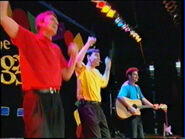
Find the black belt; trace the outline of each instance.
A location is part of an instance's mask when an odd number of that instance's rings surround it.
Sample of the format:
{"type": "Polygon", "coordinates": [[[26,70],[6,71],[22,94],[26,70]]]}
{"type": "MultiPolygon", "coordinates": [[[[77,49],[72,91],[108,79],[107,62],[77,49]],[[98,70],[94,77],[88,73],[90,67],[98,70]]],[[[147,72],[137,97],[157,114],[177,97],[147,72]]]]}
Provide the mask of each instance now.
{"type": "Polygon", "coordinates": [[[102,104],[100,102],[96,101],[89,101],[82,99],[83,100],[79,100],[79,101],[81,105],[88,104],[102,104]]]}
{"type": "Polygon", "coordinates": [[[51,94],[58,93],[58,95],[60,91],[58,89],[52,88],[47,89],[35,90],[36,92],[44,94],[51,94]]]}

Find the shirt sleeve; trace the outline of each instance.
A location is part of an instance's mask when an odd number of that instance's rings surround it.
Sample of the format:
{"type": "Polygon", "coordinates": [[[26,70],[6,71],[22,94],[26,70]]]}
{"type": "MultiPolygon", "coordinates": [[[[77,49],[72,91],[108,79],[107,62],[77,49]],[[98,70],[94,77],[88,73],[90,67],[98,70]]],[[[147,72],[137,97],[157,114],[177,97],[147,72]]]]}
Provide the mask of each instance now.
{"type": "Polygon", "coordinates": [[[33,42],[29,40],[33,40],[34,37],[35,39],[35,34],[19,25],[17,34],[15,38],[11,38],[12,43],[19,48],[28,46],[33,45],[31,43],[33,42]]]}
{"type": "Polygon", "coordinates": [[[76,67],[75,69],[75,73],[77,77],[86,69],[86,67],[84,63],[82,63],[82,67],[78,68],[80,67],[76,67]]]}
{"type": "Polygon", "coordinates": [[[127,89],[125,85],[122,85],[122,86],[118,94],[118,97],[128,97],[128,93],[127,89]]]}
{"type": "Polygon", "coordinates": [[[139,86],[137,86],[140,98],[141,99],[146,98],[143,96],[143,92],[142,94],[141,90],[139,86]]]}

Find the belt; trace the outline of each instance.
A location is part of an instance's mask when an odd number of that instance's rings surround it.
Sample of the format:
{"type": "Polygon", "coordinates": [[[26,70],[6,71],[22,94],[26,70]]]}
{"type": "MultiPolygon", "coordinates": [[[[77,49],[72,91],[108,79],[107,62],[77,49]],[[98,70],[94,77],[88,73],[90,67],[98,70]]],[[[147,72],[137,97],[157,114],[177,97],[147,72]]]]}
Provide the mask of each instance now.
{"type": "Polygon", "coordinates": [[[82,99],[83,100],[79,100],[80,104],[83,104],[81,105],[86,104],[101,104],[101,102],[95,101],[89,101],[82,99]]]}
{"type": "Polygon", "coordinates": [[[47,89],[35,90],[35,91],[40,93],[47,94],[49,93],[50,94],[58,93],[58,95],[60,91],[58,89],[54,88],[51,88],[47,89]]]}

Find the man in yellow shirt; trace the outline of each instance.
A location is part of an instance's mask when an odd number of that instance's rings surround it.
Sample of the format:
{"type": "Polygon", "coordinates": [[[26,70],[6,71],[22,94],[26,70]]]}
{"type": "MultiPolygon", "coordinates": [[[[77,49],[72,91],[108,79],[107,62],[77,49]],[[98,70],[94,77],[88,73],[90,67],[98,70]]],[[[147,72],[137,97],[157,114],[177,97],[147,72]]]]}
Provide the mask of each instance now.
{"type": "Polygon", "coordinates": [[[96,38],[92,37],[89,37],[87,42],[83,48],[82,48],[77,57],[77,65],[75,71],[77,78],[77,98],[80,103],[78,107],[79,114],[82,126],[82,130],[84,138],[111,138],[109,129],[107,123],[106,118],[100,105],[101,101],[101,93],[100,95],[101,88],[103,88],[107,86],[109,79],[111,65],[111,61],[110,58],[106,57],[105,60],[105,65],[106,65],[104,74],[102,75],[96,67],[99,66],[100,62],[100,54],[98,49],[89,49],[89,47],[93,45],[96,41],[96,38]],[[82,62],[87,51],[87,63],[86,65],[82,62]]]}

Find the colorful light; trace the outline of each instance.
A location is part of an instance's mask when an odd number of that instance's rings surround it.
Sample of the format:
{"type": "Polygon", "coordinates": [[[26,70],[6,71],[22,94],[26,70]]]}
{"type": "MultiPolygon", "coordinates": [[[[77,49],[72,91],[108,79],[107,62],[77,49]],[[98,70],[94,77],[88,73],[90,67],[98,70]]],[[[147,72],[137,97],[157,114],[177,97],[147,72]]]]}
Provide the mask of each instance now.
{"type": "Polygon", "coordinates": [[[106,5],[102,8],[101,12],[104,13],[108,13],[111,8],[110,6],[106,5]]]}
{"type": "Polygon", "coordinates": [[[139,42],[143,39],[141,38],[140,38],[135,41],[139,42]]]}
{"type": "Polygon", "coordinates": [[[120,16],[119,18],[118,16],[115,20],[115,23],[118,24],[121,20],[120,16]]]}
{"type": "Polygon", "coordinates": [[[96,7],[101,9],[102,8],[106,5],[106,2],[104,1],[98,1],[96,5],[96,7]]]}
{"type": "Polygon", "coordinates": [[[117,11],[110,9],[112,10],[108,10],[110,11],[106,14],[107,17],[112,18],[115,16],[116,12],[117,11]]]}
{"type": "Polygon", "coordinates": [[[126,23],[121,17],[117,11],[112,9],[109,3],[103,0],[92,0],[90,1],[96,3],[96,7],[101,9],[102,14],[103,13],[107,13],[106,16],[107,17],[116,19],[114,21],[114,22],[117,26],[126,32],[130,32],[130,36],[136,40],[137,42],[141,43],[140,41],[143,39],[133,30],[131,29],[133,28],[129,28],[131,27],[127,24],[126,23]]]}
{"type": "Polygon", "coordinates": [[[121,20],[117,25],[119,27],[121,27],[125,25],[125,22],[124,24],[121,20]]]}

